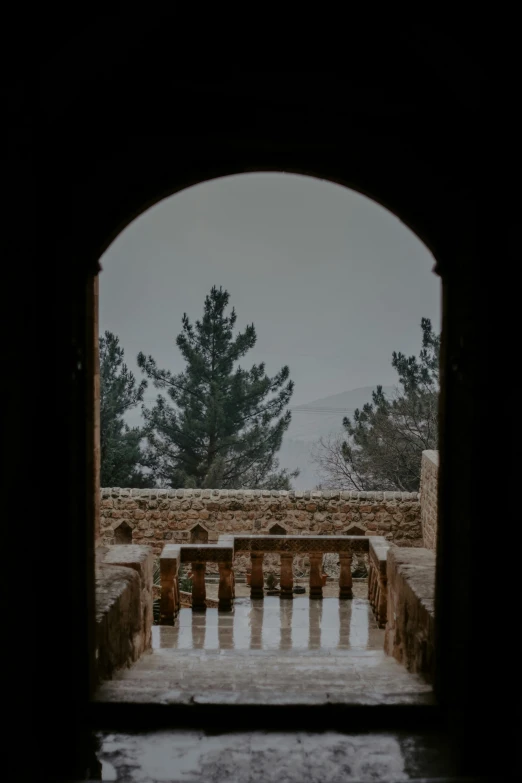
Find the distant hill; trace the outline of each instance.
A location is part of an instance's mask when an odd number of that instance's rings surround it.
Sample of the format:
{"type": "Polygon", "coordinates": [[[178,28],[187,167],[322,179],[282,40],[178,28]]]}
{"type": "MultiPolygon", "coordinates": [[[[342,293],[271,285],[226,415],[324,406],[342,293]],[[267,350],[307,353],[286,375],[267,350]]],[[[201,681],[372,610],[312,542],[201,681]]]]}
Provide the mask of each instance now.
{"type": "MultiPolygon", "coordinates": [[[[311,489],[319,483],[320,479],[317,474],[315,465],[311,462],[310,453],[313,445],[319,438],[343,431],[342,422],[344,416],[352,417],[355,410],[362,407],[366,402],[370,402],[375,386],[367,386],[350,390],[306,403],[296,407],[292,412],[292,420],[278,455],[281,467],[285,467],[291,470],[298,466],[301,470],[301,475],[293,482],[295,489],[311,489]]],[[[383,391],[388,394],[392,394],[395,388],[391,386],[384,386],[383,391]]]]}
{"type": "MultiPolygon", "coordinates": [[[[282,446],[277,455],[281,466],[292,470],[299,466],[302,474],[292,483],[295,489],[313,489],[320,481],[315,465],[311,462],[310,452],[313,445],[319,438],[328,436],[329,434],[342,432],[342,421],[345,416],[352,417],[355,409],[360,408],[367,402],[371,402],[372,391],[377,387],[367,386],[350,390],[293,407],[292,420],[288,431],[284,437],[282,446]]],[[[126,421],[131,426],[143,425],[140,408],[138,407],[126,415],[126,421]]],[[[392,394],[395,387],[383,386],[384,393],[392,394]]]]}

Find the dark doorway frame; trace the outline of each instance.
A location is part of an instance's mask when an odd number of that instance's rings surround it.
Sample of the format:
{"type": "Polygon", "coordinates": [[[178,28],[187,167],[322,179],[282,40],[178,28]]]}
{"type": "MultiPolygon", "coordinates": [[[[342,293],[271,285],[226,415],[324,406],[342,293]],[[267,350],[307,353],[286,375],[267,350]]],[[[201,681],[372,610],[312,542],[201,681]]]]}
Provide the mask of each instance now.
{"type": "MultiPolygon", "coordinates": [[[[144,14],[139,20],[90,18],[88,27],[50,32],[38,77],[40,100],[35,96],[33,73],[15,78],[9,100],[14,138],[8,168],[12,188],[6,231],[16,251],[6,271],[6,285],[31,299],[32,324],[17,313],[19,332],[7,348],[13,382],[10,392],[13,412],[30,406],[34,368],[25,359],[28,344],[40,346],[39,375],[48,379],[41,416],[23,440],[14,414],[5,429],[9,481],[24,491],[29,441],[42,467],[39,479],[47,493],[59,470],[62,497],[50,537],[38,518],[34,524],[33,573],[45,563],[60,563],[60,569],[49,569],[47,588],[62,598],[60,623],[53,627],[53,644],[41,651],[35,678],[35,721],[44,757],[74,780],[87,768],[83,741],[92,728],[89,705],[94,645],[94,530],[92,386],[92,290],[103,252],[123,228],[149,206],[183,188],[219,176],[250,171],[286,171],[328,179],[367,195],[404,221],[433,253],[442,283],[443,332],[436,613],[437,617],[437,697],[463,772],[473,775],[508,769],[514,757],[516,724],[504,704],[519,686],[510,675],[502,644],[485,643],[484,623],[492,619],[507,629],[514,607],[485,588],[485,566],[491,554],[491,520],[498,519],[498,496],[483,489],[517,484],[516,461],[483,460],[513,446],[514,433],[484,428],[485,411],[506,409],[506,394],[484,370],[485,356],[508,368],[517,350],[513,314],[519,309],[513,282],[517,259],[519,142],[482,92],[483,78],[467,25],[448,32],[435,25],[420,30],[413,24],[353,38],[342,69],[328,74],[219,73],[189,74],[182,63],[173,63],[171,29],[144,14]],[[27,235],[28,214],[40,228],[38,242],[49,261],[23,266],[20,238],[27,235]],[[492,113],[502,132],[495,138],[483,120],[492,113]],[[53,465],[47,458],[51,440],[59,458],[53,465]],[[26,193],[42,195],[36,206],[26,193]]],[[[364,725],[391,729],[407,718],[375,708],[364,725]]],[[[515,567],[503,573],[502,598],[516,596],[519,578],[515,567]]],[[[17,681],[16,705],[32,662],[27,656],[17,681]]],[[[357,715],[336,717],[337,728],[357,726],[357,715]]],[[[152,728],[155,717],[134,714],[135,725],[152,728]]],[[[41,609],[41,638],[48,628],[49,614],[41,609]]],[[[265,714],[262,719],[276,725],[282,713],[265,714]]]]}

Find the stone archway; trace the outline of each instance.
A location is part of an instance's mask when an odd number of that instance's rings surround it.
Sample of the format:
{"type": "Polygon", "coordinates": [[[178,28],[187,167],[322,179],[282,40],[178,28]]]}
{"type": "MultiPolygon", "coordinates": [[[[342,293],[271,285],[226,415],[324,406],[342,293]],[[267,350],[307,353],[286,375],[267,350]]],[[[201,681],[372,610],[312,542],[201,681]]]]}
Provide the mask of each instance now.
{"type": "Polygon", "coordinates": [[[276,523],[269,528],[269,534],[272,535],[280,536],[287,535],[287,530],[282,526],[281,525],[276,523]]]}

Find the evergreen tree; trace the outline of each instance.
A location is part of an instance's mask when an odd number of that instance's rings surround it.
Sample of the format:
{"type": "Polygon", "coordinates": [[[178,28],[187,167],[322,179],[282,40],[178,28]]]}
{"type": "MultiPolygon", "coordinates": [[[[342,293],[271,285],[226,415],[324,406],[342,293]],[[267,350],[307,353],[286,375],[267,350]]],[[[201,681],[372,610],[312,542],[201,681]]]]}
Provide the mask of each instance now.
{"type": "Polygon", "coordinates": [[[421,455],[423,450],[437,448],[440,336],[434,334],[430,320],[421,319],[422,347],[418,357],[393,352],[392,365],[399,375],[399,385],[394,398],[389,398],[383,393],[382,386],[378,386],[372,397],[372,402],[355,411],[353,421],[346,416],[343,421],[344,436],[322,439],[314,450],[314,460],[321,470],[326,485],[331,488],[342,487],[365,491],[380,490],[403,491],[418,491],[420,482],[421,455]]]}
{"type": "Polygon", "coordinates": [[[128,369],[123,360],[124,352],[119,343],[119,339],[113,334],[107,331],[99,340],[100,374],[100,432],[101,472],[100,481],[102,487],[154,487],[153,477],[144,474],[141,468],[142,453],[140,445],[143,435],[141,428],[130,428],[124,421],[124,414],[142,401],[147,382],[143,380],[138,386],[134,375],[128,369]]]}
{"type": "Polygon", "coordinates": [[[290,488],[290,480],[299,473],[280,469],[276,456],[291,419],[290,411],[283,412],[293,394],[293,382],[289,380],[289,369],[286,365],[272,379],[266,375],[263,363],[246,370],[236,363],[257,343],[254,324],[247,326],[244,332],[233,335],[236,318],[235,310],[225,315],[230,293],[214,286],[205,299],[203,318],[192,324],[185,313],[182,320],[182,331],[175,341],[186,363],[186,370],[178,375],[159,368],[152,357],[139,353],[138,364],[158,389],[166,390],[170,401],[159,395],[153,409],[142,408],[148,437],[147,464],[162,486],[222,488],[290,488]]]}

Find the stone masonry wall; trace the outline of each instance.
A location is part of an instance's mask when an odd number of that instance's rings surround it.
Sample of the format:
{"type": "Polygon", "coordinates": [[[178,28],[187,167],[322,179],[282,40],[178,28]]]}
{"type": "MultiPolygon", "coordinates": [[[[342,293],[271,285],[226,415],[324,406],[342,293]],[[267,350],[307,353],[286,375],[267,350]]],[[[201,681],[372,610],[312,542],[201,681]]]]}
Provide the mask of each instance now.
{"type": "Polygon", "coordinates": [[[433,450],[427,450],[422,453],[420,492],[421,522],[423,542],[423,546],[428,549],[436,550],[437,528],[437,497],[438,475],[439,459],[438,452],[433,450]]]}
{"type": "Polygon", "coordinates": [[[190,543],[192,530],[197,526],[210,543],[225,533],[266,534],[276,525],[281,529],[274,531],[283,534],[379,535],[400,546],[423,546],[419,493],[379,492],[257,491],[253,490],[141,489],[106,488],[101,490],[101,536],[104,544],[121,543],[126,534],[130,543],[151,545],[155,555],[159,555],[165,543],[190,543]]]}

